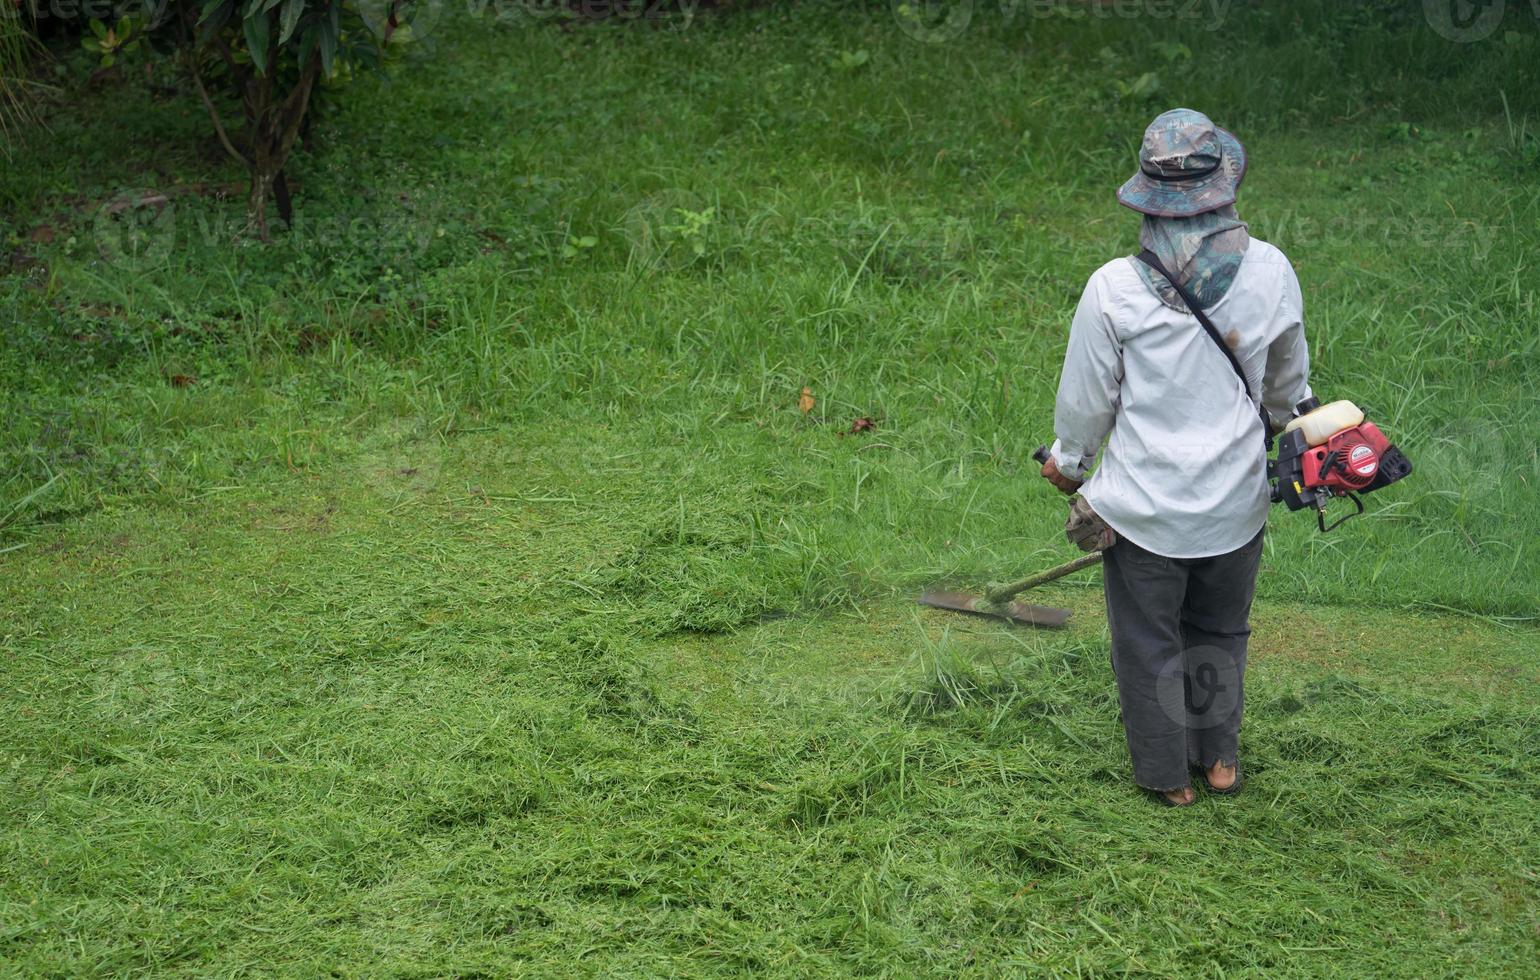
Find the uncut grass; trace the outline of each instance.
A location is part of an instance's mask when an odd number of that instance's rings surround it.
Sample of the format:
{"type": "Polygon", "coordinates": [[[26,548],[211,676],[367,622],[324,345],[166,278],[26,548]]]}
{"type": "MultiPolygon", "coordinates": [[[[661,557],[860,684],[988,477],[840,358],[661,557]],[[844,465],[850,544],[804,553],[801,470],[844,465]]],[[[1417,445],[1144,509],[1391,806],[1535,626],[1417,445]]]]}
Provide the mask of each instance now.
{"type": "MultiPolygon", "coordinates": [[[[425,50],[388,81],[367,83],[322,120],[318,143],[356,149],[304,157],[301,226],[270,250],[231,248],[232,208],[189,195],[178,199],[179,245],[163,269],[128,269],[96,259],[89,224],[21,166],[9,194],[83,243],[53,251],[43,283],[11,279],[4,299],[24,326],[7,339],[7,524],[79,514],[123,494],[188,495],[353,451],[370,428],[395,418],[437,436],[522,418],[562,425],[647,419],[638,432],[745,442],[761,451],[743,458],[763,476],[781,473],[780,456],[815,454],[804,475],[833,506],[811,518],[775,517],[815,562],[804,599],[818,605],[948,577],[1004,576],[1031,560],[1055,505],[1023,491],[1024,461],[1046,436],[1065,323],[1088,271],[1133,246],[1134,224],[1109,203],[1149,107],[1110,96],[1109,79],[1164,58],[1118,22],[982,24],[967,46],[911,44],[883,16],[834,18],[810,11],[708,20],[680,35],[615,30],[486,32],[450,19],[454,50],[425,50]],[[789,408],[805,383],[821,398],[813,420],[829,431],[873,415],[882,435],[857,451],[809,431],[789,408]],[[716,209],[697,258],[690,242],[669,238],[676,207],[716,209]],[[618,80],[567,92],[598,61],[619,60],[618,80]],[[831,55],[859,46],[875,52],[867,70],[833,69],[831,55]],[[556,247],[586,233],[601,243],[566,260],[556,247]],[[953,112],[956,90],[972,92],[978,112],[953,112]],[[667,64],[689,69],[692,88],[670,85],[667,64]],[[510,38],[529,41],[520,61],[505,57],[510,38]],[[169,377],[197,377],[193,391],[168,388],[169,377]],[[898,83],[920,69],[935,85],[898,83]]],[[[1514,620],[1534,617],[1535,372],[1537,310],[1529,269],[1540,199],[1522,164],[1524,94],[1502,100],[1533,68],[1506,48],[1481,49],[1486,71],[1459,73],[1409,27],[1397,56],[1428,65],[1431,79],[1370,77],[1377,34],[1321,15],[1319,36],[1363,59],[1329,104],[1298,97],[1287,120],[1266,115],[1269,97],[1204,87],[1202,52],[1162,69],[1170,100],[1196,102],[1247,129],[1255,163],[1245,215],[1298,262],[1306,289],[1318,389],[1360,401],[1420,467],[1347,535],[1318,539],[1302,514],[1276,522],[1279,547],[1300,558],[1270,584],[1278,597],[1451,608],[1514,620]],[[1452,114],[1451,92],[1484,111],[1452,114]]],[[[150,161],[120,153],[88,119],[62,115],[46,148],[106,195],[150,161]]],[[[1226,43],[1257,43],[1296,22],[1257,12],[1231,24],[1226,43]]],[[[144,115],[166,138],[197,125],[165,108],[144,115]]],[[[174,158],[190,181],[208,164],[174,158]]]]}

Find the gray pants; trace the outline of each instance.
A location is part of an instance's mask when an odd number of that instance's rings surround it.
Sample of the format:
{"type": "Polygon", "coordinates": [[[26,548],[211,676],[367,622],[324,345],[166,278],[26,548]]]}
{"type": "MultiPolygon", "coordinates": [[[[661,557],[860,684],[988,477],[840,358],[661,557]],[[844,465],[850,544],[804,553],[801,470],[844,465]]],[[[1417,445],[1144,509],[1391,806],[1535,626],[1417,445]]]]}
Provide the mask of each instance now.
{"type": "Polygon", "coordinates": [[[1243,708],[1248,621],[1262,549],[1261,531],[1251,542],[1231,553],[1203,559],[1173,559],[1159,556],[1122,539],[1104,553],[1104,586],[1112,639],[1111,656],[1136,783],[1148,789],[1166,793],[1189,785],[1191,767],[1236,763],[1243,708]]]}

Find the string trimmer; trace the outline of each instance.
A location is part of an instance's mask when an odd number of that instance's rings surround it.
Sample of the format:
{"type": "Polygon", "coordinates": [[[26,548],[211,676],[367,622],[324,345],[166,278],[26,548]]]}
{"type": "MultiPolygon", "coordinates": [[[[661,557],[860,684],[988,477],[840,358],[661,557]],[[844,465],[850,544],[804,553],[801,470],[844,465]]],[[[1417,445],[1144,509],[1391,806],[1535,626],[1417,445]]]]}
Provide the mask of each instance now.
{"type": "MultiPolygon", "coordinates": [[[[1360,497],[1404,478],[1413,470],[1410,460],[1351,402],[1339,401],[1324,406],[1312,397],[1300,403],[1280,439],[1277,459],[1267,461],[1273,503],[1285,503],[1291,511],[1314,507],[1323,534],[1365,511],[1360,497]],[[1324,516],[1331,500],[1345,497],[1355,505],[1356,511],[1328,525],[1324,516]]],[[[924,606],[995,617],[1039,627],[1058,628],[1066,625],[1071,613],[1065,609],[1013,602],[1020,593],[1101,563],[1102,555],[1099,550],[1017,582],[990,588],[982,595],[936,589],[925,593],[917,600],[924,606]]],[[[1033,459],[1046,464],[1050,452],[1045,445],[1034,452],[1033,459]]]]}
{"type": "MultiPolygon", "coordinates": [[[[991,587],[982,595],[954,591],[934,590],[922,594],[918,601],[924,606],[1005,619],[1031,626],[1050,628],[1063,628],[1071,616],[1070,610],[1011,601],[1017,596],[1038,586],[1051,582],[1100,563],[1103,555],[1097,551],[1010,584],[991,587]]],[[[1045,464],[1049,455],[1048,447],[1044,446],[1035,451],[1032,459],[1045,464]]]]}
{"type": "Polygon", "coordinates": [[[935,590],[924,593],[918,600],[920,604],[936,608],[1007,619],[1027,625],[1050,628],[1064,627],[1071,615],[1070,610],[1011,601],[1016,595],[1100,563],[1102,559],[1101,552],[1093,552],[1075,560],[1037,574],[1016,583],[991,588],[982,596],[968,593],[935,590]]]}

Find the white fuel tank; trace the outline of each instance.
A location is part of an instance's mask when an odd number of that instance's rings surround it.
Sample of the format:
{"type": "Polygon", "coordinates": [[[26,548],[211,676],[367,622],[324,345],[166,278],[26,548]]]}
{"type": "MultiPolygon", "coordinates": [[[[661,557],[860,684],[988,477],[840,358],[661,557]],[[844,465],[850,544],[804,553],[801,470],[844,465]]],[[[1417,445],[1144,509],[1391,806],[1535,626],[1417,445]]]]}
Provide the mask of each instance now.
{"type": "Polygon", "coordinates": [[[1359,425],[1364,421],[1365,414],[1350,400],[1339,400],[1319,407],[1307,414],[1291,420],[1284,431],[1289,432],[1299,429],[1303,429],[1308,446],[1315,447],[1324,444],[1337,432],[1359,425]]]}

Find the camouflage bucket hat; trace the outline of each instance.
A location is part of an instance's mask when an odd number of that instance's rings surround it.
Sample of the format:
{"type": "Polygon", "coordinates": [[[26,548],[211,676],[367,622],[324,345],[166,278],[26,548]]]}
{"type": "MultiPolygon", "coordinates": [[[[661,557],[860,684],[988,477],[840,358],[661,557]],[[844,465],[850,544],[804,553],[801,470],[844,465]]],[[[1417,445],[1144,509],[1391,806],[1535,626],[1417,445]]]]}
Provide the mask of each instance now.
{"type": "Polygon", "coordinates": [[[1146,131],[1140,153],[1140,171],[1120,188],[1117,199],[1124,205],[1136,211],[1157,217],[1190,217],[1234,204],[1248,165],[1244,147],[1234,135],[1216,126],[1206,115],[1190,109],[1175,109],[1159,115],[1146,131]]]}

